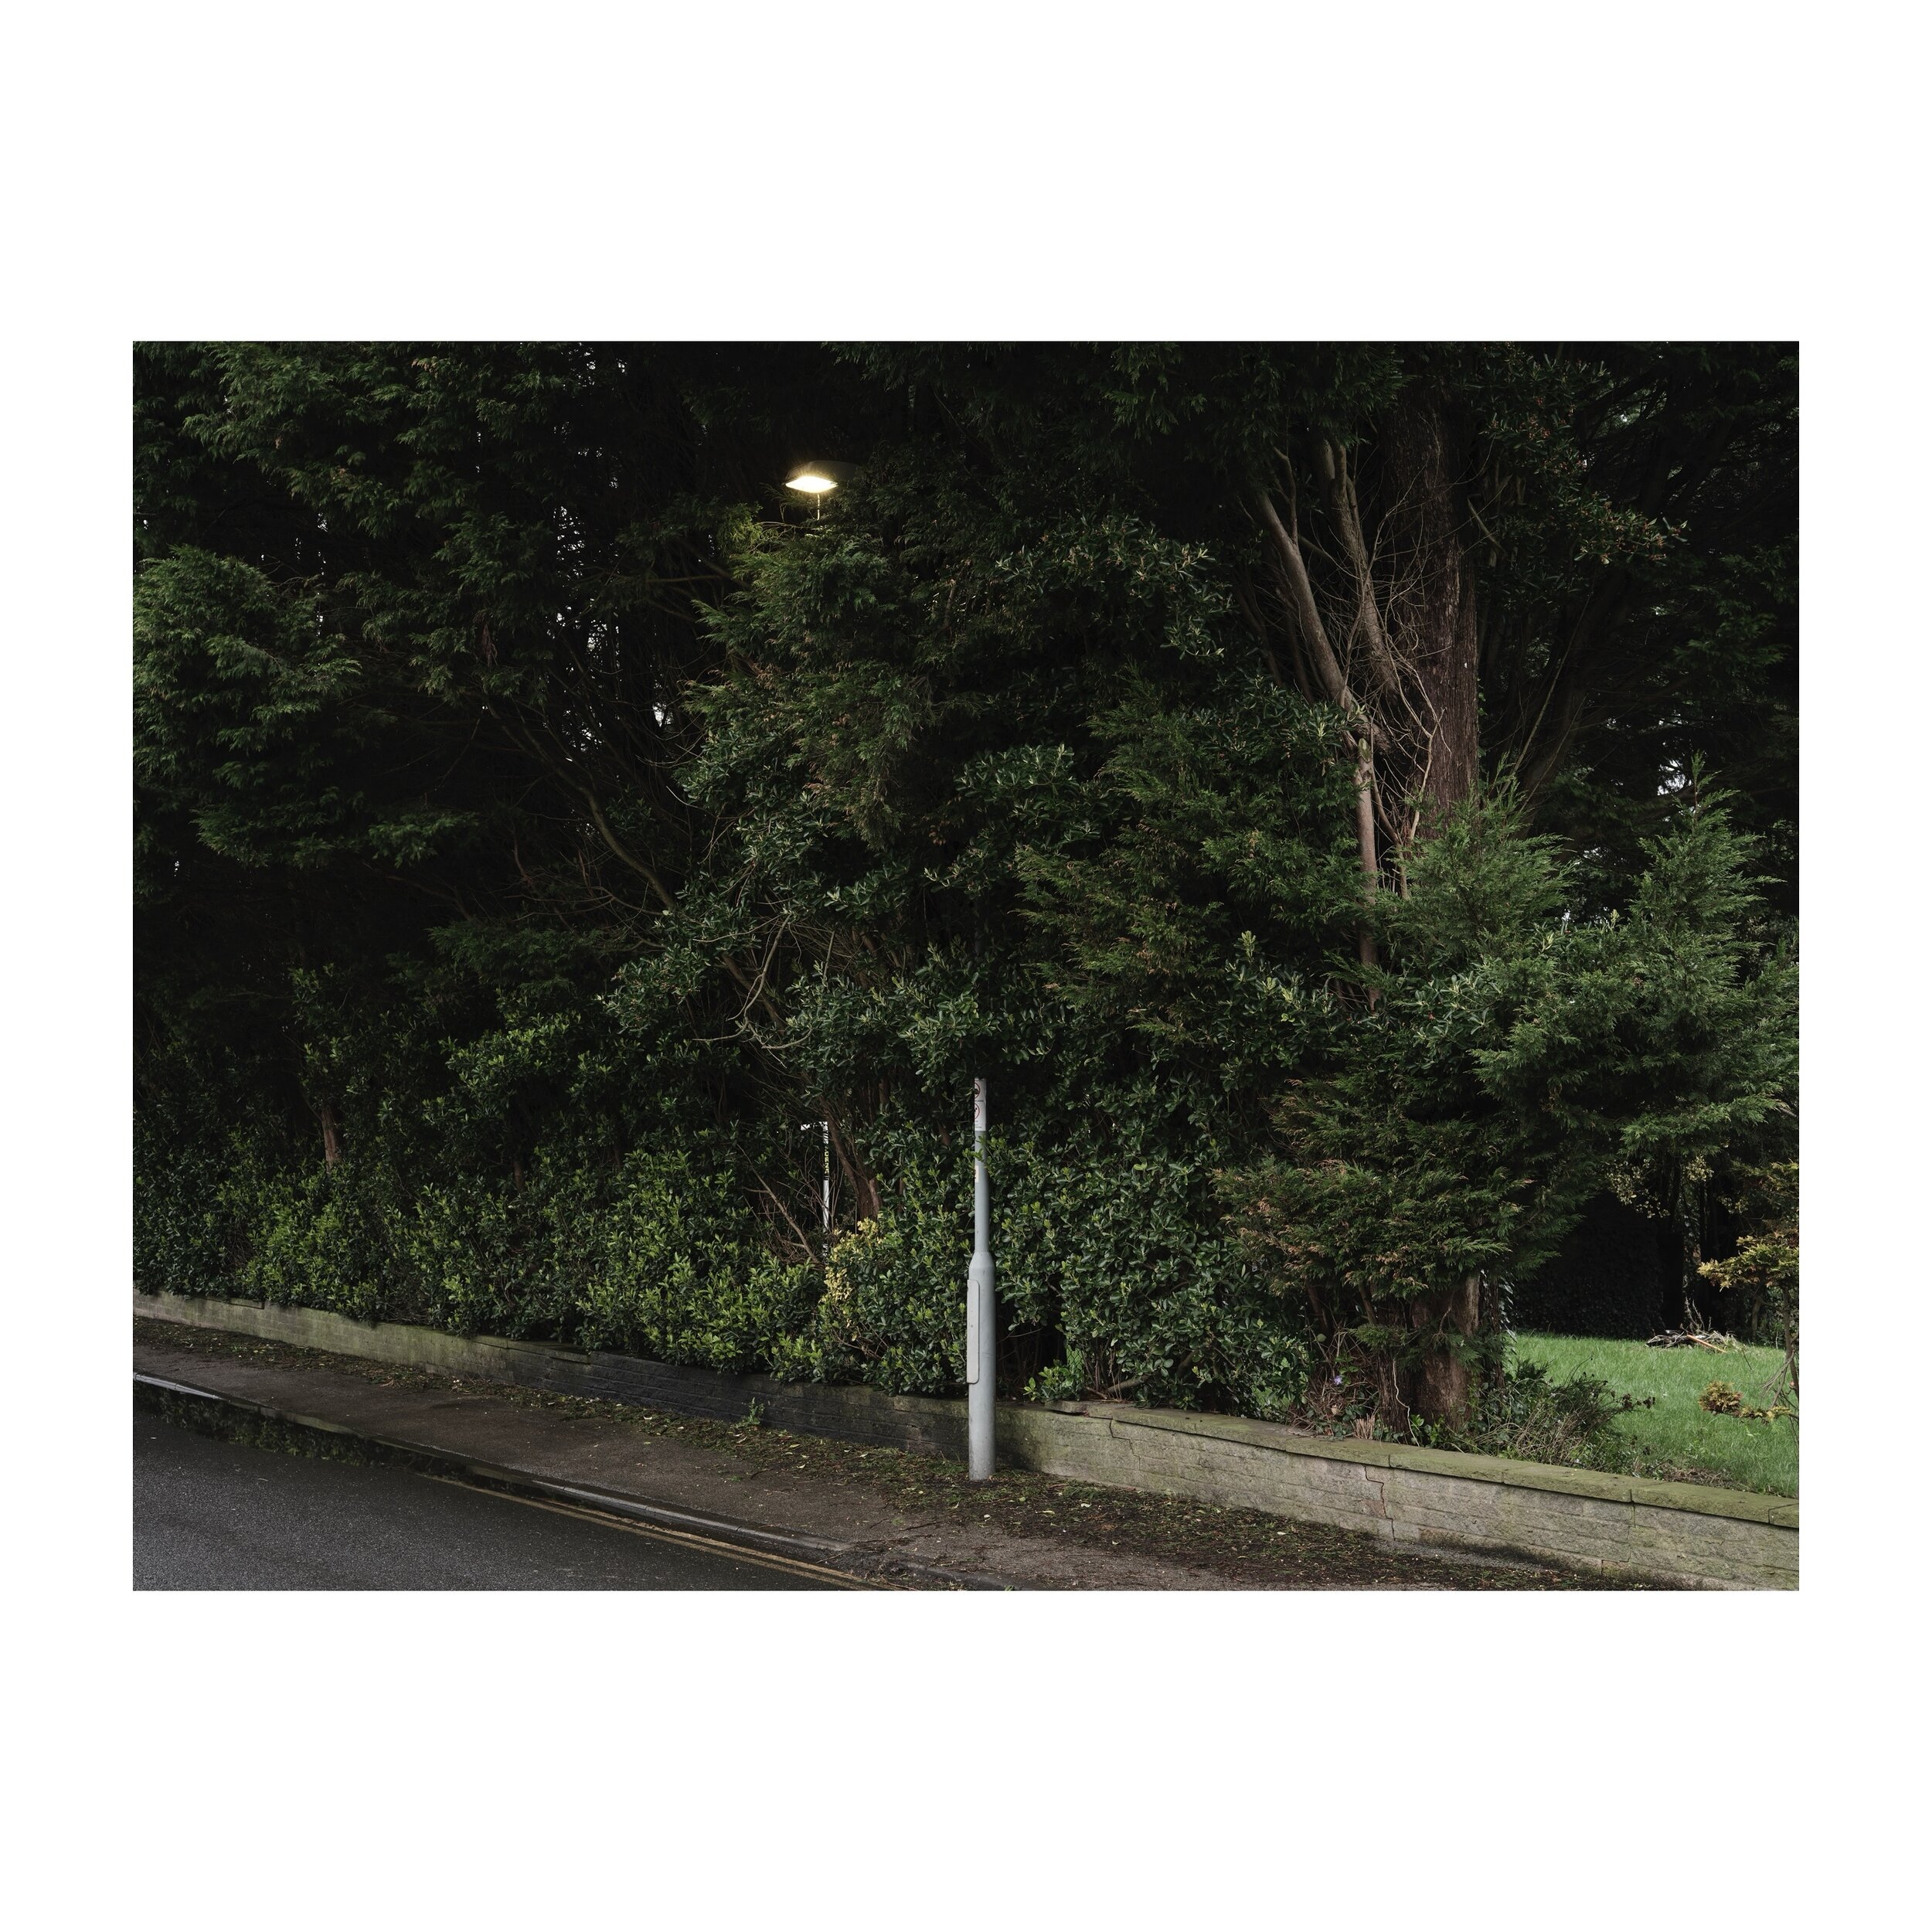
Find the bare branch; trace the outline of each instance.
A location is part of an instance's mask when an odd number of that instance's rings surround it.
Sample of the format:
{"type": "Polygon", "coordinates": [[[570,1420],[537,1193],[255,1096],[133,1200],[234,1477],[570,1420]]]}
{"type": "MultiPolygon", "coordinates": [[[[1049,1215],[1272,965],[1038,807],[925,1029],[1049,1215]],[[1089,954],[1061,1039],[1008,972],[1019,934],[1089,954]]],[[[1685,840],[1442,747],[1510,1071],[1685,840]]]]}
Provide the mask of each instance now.
{"type": "Polygon", "coordinates": [[[1264,489],[1257,499],[1260,512],[1275,539],[1291,601],[1304,645],[1318,680],[1329,700],[1347,713],[1356,709],[1321,620],[1297,536],[1284,526],[1272,501],[1271,493],[1264,489]]]}
{"type": "Polygon", "coordinates": [[[1379,692],[1392,696],[1399,689],[1400,682],[1395,658],[1376,596],[1371,560],[1361,524],[1359,503],[1345,448],[1323,440],[1320,446],[1325,457],[1321,471],[1329,486],[1331,512],[1355,580],[1357,593],[1355,621],[1366,645],[1372,681],[1379,692]]]}

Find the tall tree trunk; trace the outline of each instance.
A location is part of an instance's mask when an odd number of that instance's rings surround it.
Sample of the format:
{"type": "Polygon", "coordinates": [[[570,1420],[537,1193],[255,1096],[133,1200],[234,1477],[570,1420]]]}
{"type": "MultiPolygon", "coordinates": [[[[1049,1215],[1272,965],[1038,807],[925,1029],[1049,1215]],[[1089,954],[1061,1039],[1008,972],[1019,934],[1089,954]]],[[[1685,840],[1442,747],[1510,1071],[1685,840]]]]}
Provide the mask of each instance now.
{"type": "MultiPolygon", "coordinates": [[[[1417,692],[1427,733],[1420,768],[1409,775],[1415,837],[1426,842],[1440,827],[1445,814],[1472,795],[1478,784],[1478,626],[1475,570],[1465,544],[1464,514],[1458,492],[1463,461],[1460,443],[1437,397],[1413,389],[1395,412],[1383,442],[1385,515],[1382,533],[1396,588],[1388,629],[1400,639],[1400,657],[1417,692]]],[[[1476,1333],[1481,1318],[1480,1277],[1472,1274],[1455,1289],[1417,1300],[1409,1311],[1425,1352],[1411,1377],[1410,1406],[1427,1420],[1459,1422],[1468,1414],[1471,1372],[1454,1344],[1476,1333]]]]}
{"type": "Polygon", "coordinates": [[[1394,583],[1385,628],[1397,641],[1400,657],[1421,699],[1418,709],[1428,733],[1420,769],[1405,776],[1420,808],[1417,835],[1426,840],[1444,811],[1471,795],[1478,782],[1478,629],[1475,574],[1466,545],[1466,517],[1458,492],[1464,457],[1461,442],[1437,398],[1413,391],[1398,406],[1382,441],[1383,496],[1387,506],[1380,535],[1394,583]]]}
{"type": "MultiPolygon", "coordinates": [[[[1478,603],[1461,491],[1468,441],[1425,378],[1410,385],[1366,451],[1318,434],[1310,451],[1332,539],[1325,554],[1342,570],[1325,599],[1318,592],[1302,543],[1293,461],[1284,470],[1285,517],[1265,491],[1257,505],[1269,536],[1282,604],[1310,682],[1345,719],[1355,743],[1356,838],[1371,902],[1387,854],[1400,866],[1405,844],[1434,837],[1448,812],[1475,793],[1479,781],[1478,603]]],[[[1393,1357],[1382,1364],[1383,1401],[1435,1420],[1458,1420],[1468,1412],[1470,1375],[1454,1345],[1477,1332],[1481,1314],[1479,1277],[1472,1276],[1455,1289],[1416,1300],[1407,1311],[1423,1358],[1413,1369],[1398,1376],[1393,1357]]],[[[1372,927],[1365,917],[1358,944],[1364,967],[1376,963],[1372,927]]]]}
{"type": "Polygon", "coordinates": [[[1421,1359],[1410,1376],[1407,1406],[1430,1421],[1460,1421],[1467,1415],[1471,1389],[1470,1368],[1453,1349],[1455,1340],[1469,1338],[1478,1332],[1481,1313],[1480,1275],[1471,1273],[1459,1287],[1444,1294],[1418,1298],[1409,1305],[1412,1328],[1427,1336],[1421,1359]]]}

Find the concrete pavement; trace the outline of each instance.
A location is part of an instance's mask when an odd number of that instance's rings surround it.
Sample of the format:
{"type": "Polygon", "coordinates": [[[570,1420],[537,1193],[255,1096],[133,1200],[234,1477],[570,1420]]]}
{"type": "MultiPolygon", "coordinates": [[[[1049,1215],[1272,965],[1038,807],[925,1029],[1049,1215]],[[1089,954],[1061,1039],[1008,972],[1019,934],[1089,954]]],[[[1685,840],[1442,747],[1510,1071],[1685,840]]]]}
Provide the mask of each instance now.
{"type": "Polygon", "coordinates": [[[961,1466],[901,1451],[485,1382],[442,1371],[335,1355],[274,1341],[136,1318],[135,1374],[204,1393],[159,1396],[187,1426],[308,1452],[386,1460],[641,1523],[723,1551],[791,1560],[862,1583],[917,1589],[1568,1589],[1590,1586],[1563,1572],[1390,1552],[1349,1531],[1234,1509],[1011,1470],[974,1486],[961,1466]]]}

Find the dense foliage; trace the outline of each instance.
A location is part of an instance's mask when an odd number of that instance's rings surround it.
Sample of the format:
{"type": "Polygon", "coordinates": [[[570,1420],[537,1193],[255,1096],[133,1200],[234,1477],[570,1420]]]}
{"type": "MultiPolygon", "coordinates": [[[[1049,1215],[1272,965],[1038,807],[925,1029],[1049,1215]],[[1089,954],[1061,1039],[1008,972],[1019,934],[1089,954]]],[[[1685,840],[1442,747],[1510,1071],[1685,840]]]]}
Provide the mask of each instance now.
{"type": "Polygon", "coordinates": [[[961,1376],[968,1082],[989,1072],[1005,1384],[1286,1415],[1341,1355],[1371,1365],[1389,1420],[1455,1410],[1524,1282],[1607,1192],[1666,1230],[1687,1292],[1728,1204],[1794,1147],[1795,357],[1766,348],[947,349],[286,345],[148,348],[136,362],[137,1280],[709,1362],[940,1391],[961,1376]],[[781,479],[810,455],[861,466],[828,502],[787,498],[781,479]]]}

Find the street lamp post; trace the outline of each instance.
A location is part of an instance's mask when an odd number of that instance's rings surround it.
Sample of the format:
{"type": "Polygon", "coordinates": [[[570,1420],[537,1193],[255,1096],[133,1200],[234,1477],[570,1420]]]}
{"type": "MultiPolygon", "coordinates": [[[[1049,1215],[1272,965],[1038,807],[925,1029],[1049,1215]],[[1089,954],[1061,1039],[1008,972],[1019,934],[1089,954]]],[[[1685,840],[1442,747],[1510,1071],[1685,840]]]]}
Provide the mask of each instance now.
{"type": "MultiPolygon", "coordinates": [[[[989,1182],[985,1155],[988,1107],[986,1079],[976,1078],[974,1087],[975,1243],[968,1277],[966,1335],[969,1478],[975,1481],[989,1480],[994,1472],[996,1379],[995,1270],[991,1247],[989,1182]]],[[[857,474],[855,466],[840,462],[810,461],[794,466],[785,479],[787,489],[813,499],[822,509],[824,498],[857,474]]],[[[828,1124],[825,1215],[829,1240],[829,1156],[828,1124]]]]}
{"type": "MultiPolygon", "coordinates": [[[[843,485],[858,473],[856,466],[848,463],[812,460],[794,466],[784,479],[787,489],[813,499],[821,515],[825,497],[843,485]]],[[[828,1258],[831,1246],[832,1207],[832,1179],[829,1120],[819,1122],[822,1138],[821,1199],[821,1231],[828,1258]]]]}
{"type": "Polygon", "coordinates": [[[968,1272],[967,1304],[967,1360],[969,1479],[976,1482],[989,1479],[994,1472],[996,1377],[995,1274],[990,1243],[990,1191],[984,1149],[988,1111],[988,1083],[981,1076],[974,1083],[975,1202],[975,1247],[968,1272]]]}

